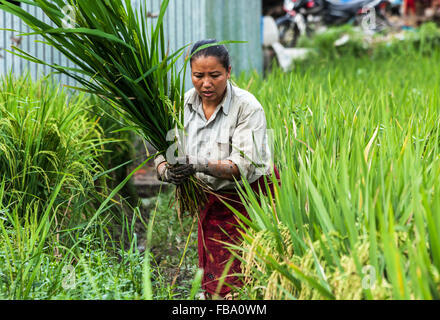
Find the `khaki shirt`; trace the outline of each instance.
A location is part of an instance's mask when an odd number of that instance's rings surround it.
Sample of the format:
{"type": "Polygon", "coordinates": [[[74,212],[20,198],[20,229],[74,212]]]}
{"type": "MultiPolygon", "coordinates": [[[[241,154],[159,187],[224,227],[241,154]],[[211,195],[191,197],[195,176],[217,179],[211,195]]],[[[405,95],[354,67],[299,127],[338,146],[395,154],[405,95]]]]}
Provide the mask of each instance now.
{"type": "MultiPolygon", "coordinates": [[[[250,184],[260,177],[270,173],[270,169],[273,165],[267,134],[265,113],[260,103],[251,93],[234,86],[228,81],[226,95],[223,100],[218,106],[208,121],[203,110],[201,98],[194,88],[185,93],[184,118],[184,131],[177,132],[179,143],[177,147],[179,156],[187,155],[205,158],[209,160],[229,160],[236,164],[242,176],[246,177],[250,184]]],[[[203,181],[214,191],[232,189],[237,185],[234,181],[215,177],[201,173],[196,173],[197,177],[203,181]]],[[[161,155],[157,163],[166,160],[161,155]]]]}

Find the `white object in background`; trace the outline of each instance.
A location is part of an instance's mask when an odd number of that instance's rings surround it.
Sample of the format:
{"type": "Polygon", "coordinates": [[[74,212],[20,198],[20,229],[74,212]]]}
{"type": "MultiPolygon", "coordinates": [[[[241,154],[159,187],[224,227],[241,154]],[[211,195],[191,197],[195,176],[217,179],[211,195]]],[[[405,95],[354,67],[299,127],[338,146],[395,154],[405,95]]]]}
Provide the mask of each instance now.
{"type": "Polygon", "coordinates": [[[279,33],[278,28],[273,17],[269,16],[264,16],[263,19],[263,45],[266,46],[270,46],[274,43],[279,42],[279,33]]]}
{"type": "Polygon", "coordinates": [[[335,41],[334,44],[336,47],[345,45],[350,39],[350,36],[348,34],[344,34],[343,36],[335,41]]]}
{"type": "Polygon", "coordinates": [[[306,24],[304,16],[301,14],[296,14],[294,18],[294,20],[300,31],[300,35],[305,35],[306,33],[306,24]]]}
{"type": "Polygon", "coordinates": [[[278,42],[272,44],[272,48],[273,48],[277,56],[279,65],[283,70],[285,72],[292,70],[294,60],[301,60],[305,59],[310,52],[310,49],[304,48],[285,48],[278,42]]]}

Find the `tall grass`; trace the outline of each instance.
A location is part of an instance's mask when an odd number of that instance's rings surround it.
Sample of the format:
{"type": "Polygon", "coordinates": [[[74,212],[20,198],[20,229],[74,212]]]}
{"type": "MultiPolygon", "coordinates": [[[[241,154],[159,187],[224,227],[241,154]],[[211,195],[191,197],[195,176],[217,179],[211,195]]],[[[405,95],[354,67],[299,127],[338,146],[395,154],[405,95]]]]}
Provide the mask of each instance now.
{"type": "Polygon", "coordinates": [[[438,49],[428,53],[415,48],[380,59],[346,57],[337,61],[297,67],[294,73],[284,74],[277,70],[264,79],[253,77],[251,82],[241,84],[255,94],[265,108],[269,126],[274,132],[274,157],[281,174],[281,187],[275,184],[274,200],[253,194],[248,187],[243,192],[251,218],[245,237],[242,258],[248,265],[245,276],[248,284],[245,288],[247,296],[254,298],[331,299],[439,299],[440,248],[438,238],[440,227],[440,211],[439,105],[440,76],[436,69],[440,56],[438,49]]]}
{"type": "Polygon", "coordinates": [[[6,182],[5,189],[6,194],[13,200],[14,196],[23,195],[25,201],[37,200],[43,202],[47,201],[55,186],[62,176],[66,175],[65,179],[70,192],[80,194],[86,192],[83,181],[93,187],[93,176],[100,168],[96,159],[104,142],[101,131],[97,123],[93,122],[83,109],[87,102],[84,96],[70,97],[67,92],[55,86],[43,81],[33,83],[29,76],[16,79],[10,74],[2,79],[0,83],[0,133],[0,147],[2,151],[0,155],[0,167],[6,182]]]}
{"type": "MultiPolygon", "coordinates": [[[[7,207],[0,205],[2,216],[0,220],[0,298],[5,299],[139,299],[141,295],[143,274],[141,268],[143,257],[137,247],[137,237],[131,237],[129,248],[119,247],[114,250],[107,250],[112,247],[111,239],[106,238],[101,240],[93,229],[86,233],[64,230],[60,232],[68,233],[75,238],[74,244],[66,246],[59,242],[58,233],[52,231],[55,221],[55,217],[59,208],[54,206],[54,201],[63,185],[62,180],[56,190],[52,193],[51,200],[44,209],[44,216],[37,206],[26,206],[26,218],[22,220],[20,209],[22,202],[13,203],[7,207]]],[[[156,288],[160,278],[155,269],[151,268],[156,288]]],[[[126,233],[134,235],[133,224],[124,226],[126,233]]],[[[94,227],[99,230],[105,228],[98,220],[94,227]]],[[[4,194],[1,188],[0,193],[0,200],[4,194]]]]}

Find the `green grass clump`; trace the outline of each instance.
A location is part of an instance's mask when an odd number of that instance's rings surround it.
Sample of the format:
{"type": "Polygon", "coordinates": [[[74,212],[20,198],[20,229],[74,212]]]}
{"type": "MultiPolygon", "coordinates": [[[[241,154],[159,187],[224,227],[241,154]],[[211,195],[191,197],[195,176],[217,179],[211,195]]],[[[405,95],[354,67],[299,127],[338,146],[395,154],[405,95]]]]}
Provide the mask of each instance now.
{"type": "Polygon", "coordinates": [[[403,34],[403,39],[395,39],[391,41],[383,42],[376,45],[372,56],[379,59],[390,57],[396,54],[404,55],[415,50],[424,55],[430,56],[433,51],[437,50],[440,44],[440,30],[437,25],[431,22],[422,24],[419,28],[409,31],[408,31],[403,34]]]}
{"type": "Polygon", "coordinates": [[[332,27],[324,32],[316,34],[312,36],[302,36],[299,40],[298,47],[314,48],[314,53],[311,59],[327,59],[331,60],[348,56],[360,57],[368,54],[369,47],[365,41],[362,32],[355,29],[350,25],[342,25],[344,26],[332,27]],[[335,42],[343,36],[348,36],[349,38],[348,42],[340,46],[335,46],[335,42]]]}

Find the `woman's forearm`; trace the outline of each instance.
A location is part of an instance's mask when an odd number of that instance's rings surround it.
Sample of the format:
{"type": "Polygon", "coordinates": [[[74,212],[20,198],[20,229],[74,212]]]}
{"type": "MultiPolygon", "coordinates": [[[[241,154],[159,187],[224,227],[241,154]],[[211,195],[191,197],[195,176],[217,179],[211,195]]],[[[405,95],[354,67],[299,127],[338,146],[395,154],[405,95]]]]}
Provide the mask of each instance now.
{"type": "MultiPolygon", "coordinates": [[[[194,168],[196,172],[200,172],[211,176],[232,181],[240,177],[240,172],[236,164],[229,160],[212,160],[196,161],[197,159],[192,159],[191,161],[196,164],[194,168]]],[[[155,166],[159,176],[163,176],[163,174],[166,168],[165,167],[166,162],[163,162],[155,166]]],[[[184,159],[178,159],[177,163],[185,163],[184,159]]]]}
{"type": "Polygon", "coordinates": [[[231,161],[227,160],[223,160],[213,161],[210,160],[205,170],[204,171],[205,174],[213,176],[218,178],[230,180],[238,179],[240,177],[240,173],[238,168],[236,164],[235,164],[231,161]]]}

